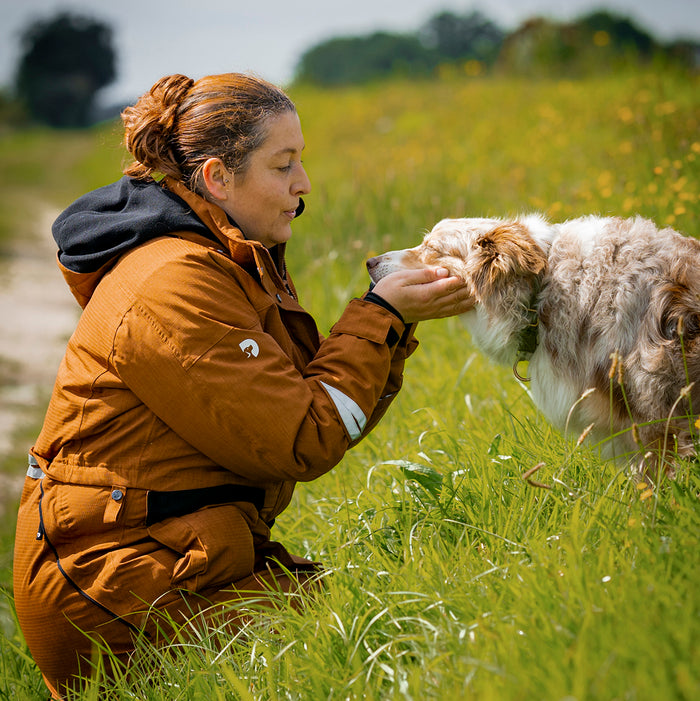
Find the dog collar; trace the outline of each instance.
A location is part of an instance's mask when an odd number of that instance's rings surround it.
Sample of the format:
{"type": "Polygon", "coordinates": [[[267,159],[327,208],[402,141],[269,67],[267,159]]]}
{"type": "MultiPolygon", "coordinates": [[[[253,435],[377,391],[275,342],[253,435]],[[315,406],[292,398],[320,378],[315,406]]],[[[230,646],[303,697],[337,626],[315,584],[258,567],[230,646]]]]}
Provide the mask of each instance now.
{"type": "Polygon", "coordinates": [[[521,330],[518,336],[518,344],[516,354],[516,358],[513,367],[513,371],[515,375],[519,380],[527,382],[531,378],[521,376],[518,371],[518,364],[521,362],[528,362],[531,358],[537,348],[539,339],[538,327],[539,323],[538,315],[535,307],[536,293],[532,299],[526,311],[527,323],[525,327],[521,330]]]}

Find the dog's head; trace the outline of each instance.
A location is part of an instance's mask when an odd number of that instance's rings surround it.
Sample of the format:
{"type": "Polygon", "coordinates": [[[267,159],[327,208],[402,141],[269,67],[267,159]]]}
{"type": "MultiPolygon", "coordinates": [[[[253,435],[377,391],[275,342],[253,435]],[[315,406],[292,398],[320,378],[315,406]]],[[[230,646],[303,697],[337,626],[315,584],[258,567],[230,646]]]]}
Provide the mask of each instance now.
{"type": "Polygon", "coordinates": [[[390,273],[402,269],[417,269],[429,267],[444,267],[470,285],[477,300],[482,301],[489,298],[498,290],[517,281],[527,281],[543,273],[547,264],[546,253],[533,237],[528,221],[470,218],[442,220],[425,236],[421,244],[413,248],[389,252],[367,260],[367,269],[374,283],[390,273]]]}

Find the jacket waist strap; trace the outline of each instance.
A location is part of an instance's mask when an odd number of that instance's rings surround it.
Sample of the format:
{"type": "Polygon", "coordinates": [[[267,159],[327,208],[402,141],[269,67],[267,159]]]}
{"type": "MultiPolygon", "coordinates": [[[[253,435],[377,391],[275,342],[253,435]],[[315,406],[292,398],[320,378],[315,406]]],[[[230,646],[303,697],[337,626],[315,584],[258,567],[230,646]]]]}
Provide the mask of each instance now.
{"type": "Polygon", "coordinates": [[[159,491],[149,490],[147,494],[147,505],[146,526],[150,526],[168,518],[186,515],[204,507],[237,502],[245,502],[252,503],[259,512],[264,506],[265,490],[257,487],[228,484],[224,485],[187,490],[167,491],[159,491]]]}

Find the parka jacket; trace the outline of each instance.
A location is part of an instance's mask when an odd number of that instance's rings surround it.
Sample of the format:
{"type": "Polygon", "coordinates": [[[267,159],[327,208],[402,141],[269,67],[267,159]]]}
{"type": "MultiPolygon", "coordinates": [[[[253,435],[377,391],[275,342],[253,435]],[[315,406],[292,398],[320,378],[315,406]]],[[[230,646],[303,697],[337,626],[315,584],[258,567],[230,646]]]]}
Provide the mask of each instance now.
{"type": "Polygon", "coordinates": [[[117,617],[130,616],[175,587],[198,592],[234,583],[260,566],[261,553],[271,553],[283,559],[286,551],[270,543],[270,525],[289,503],[296,482],[312,480],[329,471],[379,420],[401,386],[404,361],[418,343],[397,314],[370,299],[352,299],[326,339],[320,335],[313,319],[301,306],[284,264],[284,245],[271,250],[246,238],[222,210],[168,178],[161,184],[124,179],[81,198],[63,213],[53,229],[59,244],[59,263],[74,295],[84,309],[61,364],[43,427],[33,448],[18,523],[15,570],[15,592],[20,623],[30,625],[37,594],[51,588],[51,578],[67,578],[86,600],[117,617]],[[199,503],[178,507],[178,496],[194,491],[216,497],[199,503]]]}

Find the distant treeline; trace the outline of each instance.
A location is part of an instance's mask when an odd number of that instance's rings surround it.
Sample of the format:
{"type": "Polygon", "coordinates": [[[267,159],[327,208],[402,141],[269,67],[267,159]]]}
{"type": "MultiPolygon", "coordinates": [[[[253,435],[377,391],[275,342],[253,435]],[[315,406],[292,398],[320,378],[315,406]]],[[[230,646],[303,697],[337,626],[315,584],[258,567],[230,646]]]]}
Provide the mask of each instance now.
{"type": "MultiPolygon", "coordinates": [[[[450,12],[436,14],[414,33],[375,32],[364,36],[332,38],[305,51],[295,71],[294,82],[328,86],[356,84],[394,76],[426,77],[449,74],[476,76],[488,73],[517,74],[535,77],[552,76],[577,77],[640,65],[673,66],[696,72],[700,66],[700,42],[692,40],[662,43],[626,17],[599,10],[566,24],[538,17],[527,21],[510,34],[478,11],[461,15],[450,12]]],[[[117,62],[111,26],[99,20],[61,10],[54,16],[33,21],[21,35],[21,52],[14,83],[10,90],[0,90],[0,133],[33,122],[60,128],[79,128],[103,119],[115,118],[122,106],[99,107],[96,94],[115,79],[117,62]]]]}
{"type": "Polygon", "coordinates": [[[680,40],[663,43],[628,18],[605,11],[595,11],[568,23],[562,23],[543,18],[531,18],[510,34],[478,11],[462,15],[449,12],[438,13],[414,33],[377,32],[362,36],[332,38],[311,48],[302,55],[296,71],[295,82],[328,86],[359,83],[390,76],[432,76],[437,71],[459,70],[476,76],[487,71],[536,76],[566,75],[572,77],[659,61],[695,70],[700,66],[700,41],[680,40]]]}

